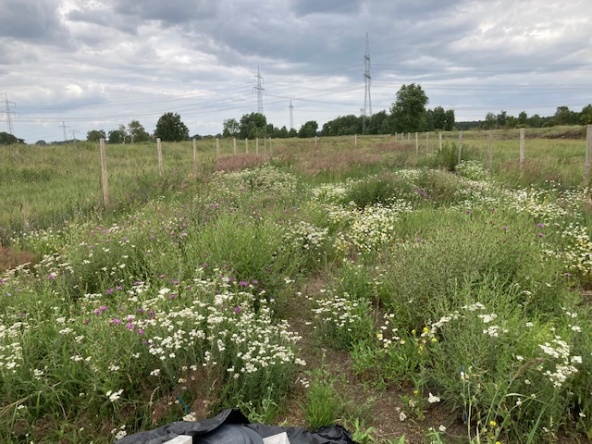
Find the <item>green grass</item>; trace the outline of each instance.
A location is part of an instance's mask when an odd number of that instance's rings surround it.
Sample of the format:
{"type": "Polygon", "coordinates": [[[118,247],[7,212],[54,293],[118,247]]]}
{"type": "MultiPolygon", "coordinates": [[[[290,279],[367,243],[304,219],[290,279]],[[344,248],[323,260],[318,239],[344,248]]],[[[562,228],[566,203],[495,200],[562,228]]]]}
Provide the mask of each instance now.
{"type": "MultiPolygon", "coordinates": [[[[560,161],[575,177],[581,140],[557,152],[558,139],[542,139],[538,171],[496,170],[490,179],[477,145],[480,133],[463,135],[466,159],[450,172],[445,159],[415,151],[414,144],[401,144],[390,137],[359,137],[356,149],[349,138],[277,141],[272,152],[233,156],[232,141],[223,141],[218,159],[212,142],[201,142],[198,177],[193,176],[191,143],[164,145],[165,177],[158,176],[154,146],[109,146],[113,208],[102,209],[100,182],[84,180],[99,174],[97,147],[10,147],[2,151],[4,204],[3,238],[12,247],[42,256],[37,264],[6,271],[0,276],[0,436],[1,442],[86,442],[90,433],[97,443],[111,442],[117,433],[142,431],[180,419],[201,418],[238,405],[254,420],[298,419],[311,428],[337,422],[350,426],[362,442],[390,442],[377,434],[384,424],[373,422],[372,405],[359,402],[361,386],[378,396],[387,388],[400,394],[400,406],[389,420],[399,422],[402,415],[417,423],[390,440],[415,433],[435,442],[446,442],[444,435],[428,426],[435,405],[448,424],[463,423],[460,437],[475,442],[553,442],[558,437],[584,440],[591,433],[592,330],[588,303],[580,294],[592,283],[590,219],[576,180],[552,184],[545,175],[560,161]],[[319,359],[328,348],[341,362],[319,359]]],[[[498,132],[499,145],[514,143],[512,134],[498,132]]],[[[509,145],[503,148],[510,162],[517,159],[509,145]]]]}

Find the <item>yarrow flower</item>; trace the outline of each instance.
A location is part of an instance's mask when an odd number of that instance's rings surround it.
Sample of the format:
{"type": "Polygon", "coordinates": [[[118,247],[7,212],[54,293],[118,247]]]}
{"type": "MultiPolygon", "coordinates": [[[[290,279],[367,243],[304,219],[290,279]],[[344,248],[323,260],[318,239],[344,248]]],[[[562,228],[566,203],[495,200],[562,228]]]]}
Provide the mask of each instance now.
{"type": "Polygon", "coordinates": [[[114,402],[120,399],[122,392],[123,394],[123,389],[117,390],[119,391],[114,392],[110,390],[106,393],[106,395],[109,399],[109,401],[113,403],[114,402]]]}

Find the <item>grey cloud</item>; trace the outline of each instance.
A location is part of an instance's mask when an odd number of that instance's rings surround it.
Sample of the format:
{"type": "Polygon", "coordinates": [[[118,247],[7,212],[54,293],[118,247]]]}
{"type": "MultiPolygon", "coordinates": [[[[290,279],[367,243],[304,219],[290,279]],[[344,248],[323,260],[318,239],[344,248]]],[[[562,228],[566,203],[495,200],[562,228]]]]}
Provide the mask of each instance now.
{"type": "Polygon", "coordinates": [[[4,0],[0,5],[0,36],[7,36],[17,38],[37,40],[53,40],[62,31],[59,20],[56,1],[30,0],[4,0]]]}
{"type": "Polygon", "coordinates": [[[92,24],[108,28],[113,28],[131,34],[136,34],[137,27],[140,23],[139,19],[134,18],[117,14],[111,9],[107,9],[107,8],[100,10],[88,8],[89,9],[75,9],[67,13],[66,18],[73,22],[78,22],[92,24]]]}
{"type": "Polygon", "coordinates": [[[362,0],[295,0],[291,0],[291,10],[298,16],[304,16],[312,14],[352,14],[360,11],[362,4],[362,0]]]}
{"type": "Polygon", "coordinates": [[[195,20],[201,20],[214,17],[217,10],[217,2],[206,0],[170,0],[166,1],[156,0],[145,0],[141,2],[134,0],[120,0],[116,2],[115,11],[128,16],[138,17],[145,20],[156,20],[168,25],[180,24],[195,20]]]}

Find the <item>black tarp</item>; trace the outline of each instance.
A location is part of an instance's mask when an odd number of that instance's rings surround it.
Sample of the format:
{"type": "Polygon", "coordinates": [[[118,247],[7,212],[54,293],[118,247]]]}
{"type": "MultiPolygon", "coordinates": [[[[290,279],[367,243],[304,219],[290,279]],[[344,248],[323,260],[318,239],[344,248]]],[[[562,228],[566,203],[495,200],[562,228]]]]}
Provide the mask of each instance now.
{"type": "Polygon", "coordinates": [[[191,436],[194,444],[204,443],[211,444],[229,444],[230,435],[238,436],[237,443],[241,442],[240,437],[244,436],[243,442],[250,444],[261,444],[255,440],[269,437],[285,432],[291,444],[355,444],[350,435],[343,427],[336,425],[324,427],[314,431],[309,431],[299,427],[282,427],[256,423],[252,424],[239,409],[227,409],[214,417],[192,422],[179,421],[152,430],[134,434],[115,441],[115,444],[162,444],[178,436],[191,436]],[[257,434],[251,434],[252,430],[257,434]],[[245,434],[244,428],[248,429],[245,434]]]}

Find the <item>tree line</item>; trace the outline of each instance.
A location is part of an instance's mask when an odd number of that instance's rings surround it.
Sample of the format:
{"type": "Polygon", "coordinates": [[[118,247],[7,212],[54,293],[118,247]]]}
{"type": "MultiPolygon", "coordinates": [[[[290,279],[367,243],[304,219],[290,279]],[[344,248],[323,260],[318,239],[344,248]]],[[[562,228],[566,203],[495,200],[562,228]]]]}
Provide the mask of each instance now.
{"type": "Polygon", "coordinates": [[[457,123],[458,129],[493,129],[516,128],[537,128],[566,125],[587,125],[592,124],[592,104],[588,104],[579,112],[570,109],[566,106],[558,106],[554,115],[550,116],[541,116],[538,114],[528,116],[525,111],[520,112],[517,116],[508,115],[506,111],[502,110],[497,114],[491,112],[487,113],[483,121],[470,121],[457,123]]]}
{"type": "MultiPolygon", "coordinates": [[[[587,105],[579,112],[571,110],[566,106],[559,106],[553,116],[543,117],[537,114],[530,116],[524,111],[513,117],[503,110],[497,114],[491,112],[487,113],[484,120],[461,122],[456,122],[454,110],[437,106],[432,109],[426,107],[429,100],[421,85],[412,83],[401,87],[397,93],[396,98],[389,110],[383,110],[369,116],[351,114],[338,117],[325,123],[319,129],[319,124],[313,120],[307,121],[297,130],[293,128],[277,127],[268,122],[265,115],[255,112],[243,115],[240,119],[230,118],[223,121],[222,132],[215,135],[203,136],[196,134],[190,137],[188,128],[183,122],[179,114],[170,112],[163,114],[158,120],[153,135],[149,134],[138,120],[132,120],[127,126],[122,124],[118,128],[105,132],[105,130],[90,130],[87,134],[86,141],[95,142],[104,139],[111,144],[139,143],[153,141],[158,138],[164,141],[177,141],[218,137],[229,137],[254,139],[270,137],[275,138],[312,137],[319,136],[368,135],[431,131],[438,130],[449,131],[455,129],[492,129],[530,127],[535,128],[559,125],[583,125],[592,124],[592,104],[587,105]]],[[[0,132],[0,144],[25,143],[11,134],[0,132]]],[[[47,143],[41,140],[35,144],[44,145],[47,143]]]]}

